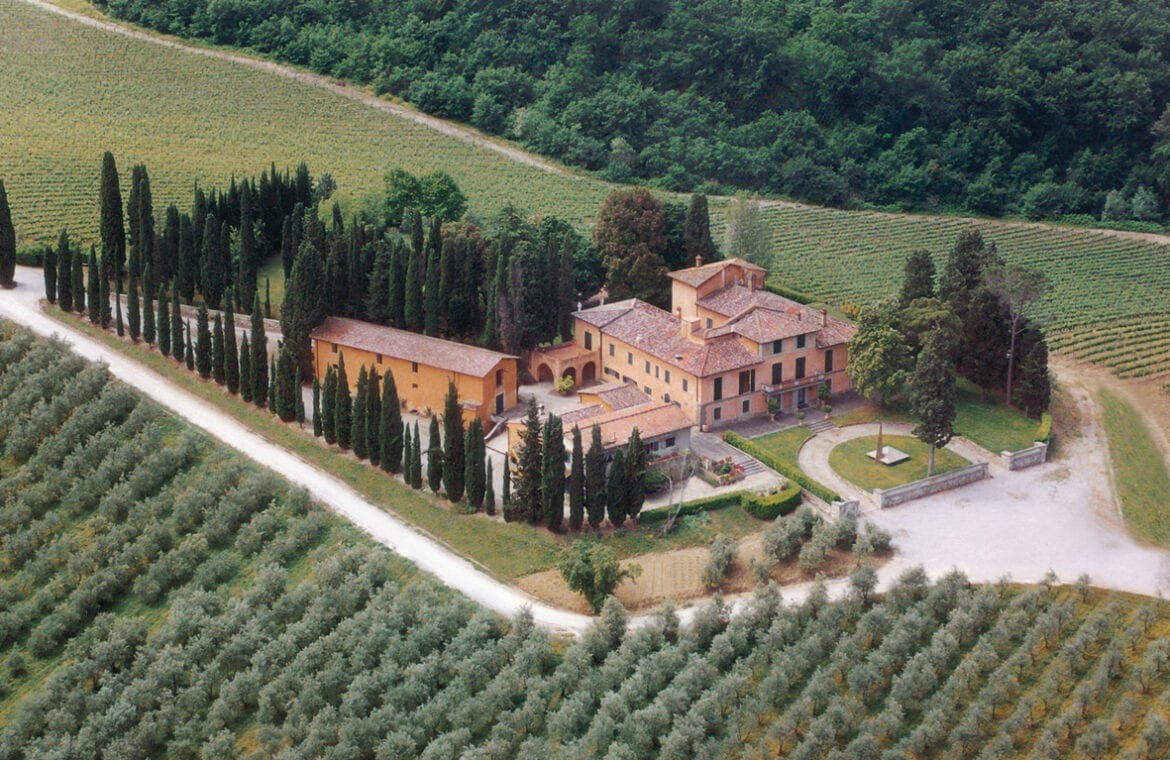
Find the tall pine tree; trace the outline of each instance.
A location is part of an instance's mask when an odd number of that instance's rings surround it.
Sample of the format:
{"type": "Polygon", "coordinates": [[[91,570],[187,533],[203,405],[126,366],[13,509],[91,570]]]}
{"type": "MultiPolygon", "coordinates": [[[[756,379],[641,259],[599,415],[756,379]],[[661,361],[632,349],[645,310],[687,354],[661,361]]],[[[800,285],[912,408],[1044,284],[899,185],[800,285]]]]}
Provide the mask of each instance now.
{"type": "Polygon", "coordinates": [[[230,296],[226,299],[224,314],[224,346],[225,364],[224,369],[225,381],[228,391],[233,394],[239,393],[241,385],[241,372],[239,360],[239,352],[237,346],[237,337],[232,300],[230,296]]]}
{"type": "Polygon", "coordinates": [[[542,461],[541,484],[542,515],[546,525],[550,531],[559,532],[562,526],[564,515],[564,487],[565,483],[564,468],[565,453],[562,422],[558,416],[550,414],[546,419],[542,436],[542,461]]]}
{"type": "Polygon", "coordinates": [[[380,419],[381,467],[388,472],[399,473],[403,466],[403,424],[394,375],[389,369],[383,374],[381,412],[380,419]]]}
{"type": "Polygon", "coordinates": [[[69,243],[67,230],[62,228],[59,238],[56,252],[58,281],[57,285],[58,303],[61,309],[66,312],[73,311],[73,273],[74,259],[69,243]]]}
{"type": "Polygon", "coordinates": [[[9,203],[3,180],[0,178],[0,287],[10,289],[15,287],[16,246],[15,229],[12,220],[9,203]]]}
{"type": "MultiPolygon", "coordinates": [[[[529,400],[523,436],[515,451],[515,466],[512,474],[513,492],[510,506],[513,520],[523,519],[535,524],[543,517],[541,492],[542,452],[541,426],[534,396],[529,400]]],[[[510,519],[509,510],[505,508],[505,520],[510,519]]]]}
{"type": "Polygon", "coordinates": [[[627,497],[625,514],[628,519],[637,520],[645,499],[644,482],[647,459],[647,454],[641,439],[638,428],[634,427],[627,443],[626,460],[627,474],[626,481],[627,497]]]}
{"type": "Polygon", "coordinates": [[[195,354],[195,365],[199,375],[205,380],[212,376],[212,337],[209,325],[209,314],[205,303],[201,303],[197,313],[196,347],[195,354]]]}
{"type": "Polygon", "coordinates": [[[606,486],[606,505],[607,515],[610,523],[619,528],[623,525],[626,519],[626,510],[628,502],[628,470],[626,466],[625,449],[620,447],[615,450],[609,469],[606,486]]]}
{"type": "Polygon", "coordinates": [[[102,274],[104,279],[121,278],[125,262],[125,232],[122,199],[119,186],[119,179],[114,156],[107,150],[103,155],[100,184],[100,237],[102,248],[102,274]]]}
{"type": "Polygon", "coordinates": [[[156,313],[153,298],[156,291],[154,286],[153,265],[148,262],[144,271],[142,285],[142,335],[145,342],[151,345],[155,343],[157,335],[156,313]]]}
{"type": "Polygon", "coordinates": [[[267,375],[268,357],[267,338],[265,332],[264,322],[260,307],[258,296],[253,292],[251,319],[251,365],[253,372],[252,402],[259,407],[263,407],[267,405],[269,379],[267,375]]]}
{"type": "Polygon", "coordinates": [[[490,457],[484,456],[485,464],[483,509],[487,515],[492,516],[496,515],[496,500],[492,461],[490,457]]]}
{"type": "Polygon", "coordinates": [[[93,324],[97,324],[101,321],[100,294],[101,289],[99,284],[100,276],[95,248],[91,244],[87,271],[87,279],[86,300],[88,307],[88,319],[93,324]]]}
{"type": "Polygon", "coordinates": [[[367,417],[368,411],[368,375],[364,363],[360,368],[357,381],[352,417],[352,449],[355,456],[360,460],[368,459],[367,417]]]}
{"type": "Polygon", "coordinates": [[[444,453],[442,446],[439,421],[438,416],[431,416],[428,439],[427,480],[429,488],[436,494],[440,491],[445,470],[444,453]]]}
{"type": "Polygon", "coordinates": [[[171,330],[169,312],[169,300],[165,284],[160,284],[156,301],[157,307],[157,343],[159,351],[163,356],[169,356],[171,352],[171,330]]]}
{"type": "Polygon", "coordinates": [[[138,341],[141,335],[141,325],[142,315],[139,294],[139,284],[137,275],[132,271],[129,277],[129,283],[127,297],[127,327],[129,335],[133,341],[138,341]]]}
{"type": "MultiPolygon", "coordinates": [[[[252,353],[247,334],[244,334],[240,343],[238,360],[240,387],[240,397],[245,402],[253,401],[254,377],[255,369],[252,362],[252,353]]],[[[263,363],[259,369],[263,373],[263,363]]]]}
{"type": "Polygon", "coordinates": [[[42,263],[44,282],[45,296],[47,301],[52,304],[57,303],[58,272],[57,257],[55,250],[49,246],[45,246],[42,255],[42,263]]]}
{"type": "Polygon", "coordinates": [[[215,382],[220,385],[224,385],[226,381],[225,370],[225,352],[223,324],[221,316],[217,313],[214,320],[212,332],[212,375],[215,382]]]}
{"type": "Polygon", "coordinates": [[[591,431],[591,443],[585,461],[585,508],[589,525],[595,529],[600,526],[605,516],[606,494],[606,474],[604,452],[599,425],[593,424],[591,431]]]}
{"type": "Polygon", "coordinates": [[[337,374],[335,365],[330,365],[327,370],[322,390],[321,408],[323,436],[328,444],[336,443],[336,420],[337,374]]]}
{"type": "Polygon", "coordinates": [[[85,279],[85,268],[80,249],[72,249],[72,273],[71,271],[73,309],[78,313],[83,313],[87,310],[85,279]]]}
{"type": "Polygon", "coordinates": [[[185,351],[184,358],[187,369],[192,372],[195,368],[195,346],[192,339],[190,322],[185,322],[185,351]]]}
{"type": "Polygon", "coordinates": [[[184,325],[177,291],[171,290],[170,318],[171,322],[171,346],[173,358],[180,362],[184,361],[185,356],[184,325]]]}
{"type": "Polygon", "coordinates": [[[339,357],[336,378],[336,398],[334,406],[335,424],[335,429],[338,445],[343,449],[349,449],[352,444],[352,428],[353,414],[352,397],[344,361],[344,355],[339,357]]]}
{"type": "Polygon", "coordinates": [[[458,400],[455,383],[449,381],[448,390],[445,400],[443,416],[444,442],[444,487],[448,497],[453,503],[463,499],[465,462],[464,441],[464,431],[461,406],[458,400]]]}
{"type": "Polygon", "coordinates": [[[366,443],[369,462],[376,467],[380,462],[381,451],[380,436],[381,403],[380,380],[375,368],[371,367],[368,375],[367,386],[366,413],[366,443]]]}
{"type": "Polygon", "coordinates": [[[321,401],[321,388],[319,379],[314,376],[312,386],[312,411],[313,433],[315,437],[321,437],[323,433],[321,401]]]}
{"type": "Polygon", "coordinates": [[[411,453],[411,473],[410,484],[413,489],[421,489],[423,484],[422,465],[422,447],[418,422],[416,421],[414,425],[413,438],[413,445],[411,453]]]}
{"type": "Polygon", "coordinates": [[[465,469],[464,477],[465,487],[468,504],[471,510],[478,511],[482,508],[485,494],[485,457],[484,432],[482,423],[479,417],[475,415],[468,425],[464,443],[465,469]]]}
{"type": "Polygon", "coordinates": [[[586,500],[585,485],[585,459],[581,432],[578,426],[574,425],[572,436],[571,468],[568,486],[569,494],[569,525],[571,530],[578,531],[583,527],[586,500]]]}

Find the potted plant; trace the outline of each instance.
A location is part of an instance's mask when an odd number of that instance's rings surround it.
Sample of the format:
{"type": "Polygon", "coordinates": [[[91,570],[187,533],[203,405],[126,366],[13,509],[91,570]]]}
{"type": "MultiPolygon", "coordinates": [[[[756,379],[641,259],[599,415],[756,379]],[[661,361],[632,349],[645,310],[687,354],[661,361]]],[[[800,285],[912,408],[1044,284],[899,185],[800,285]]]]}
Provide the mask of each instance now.
{"type": "Polygon", "coordinates": [[[774,396],[769,396],[766,401],[768,413],[773,420],[776,420],[779,416],[779,404],[777,398],[774,396]]]}
{"type": "Polygon", "coordinates": [[[803,425],[805,417],[805,410],[798,410],[796,415],[799,422],[803,425]]]}

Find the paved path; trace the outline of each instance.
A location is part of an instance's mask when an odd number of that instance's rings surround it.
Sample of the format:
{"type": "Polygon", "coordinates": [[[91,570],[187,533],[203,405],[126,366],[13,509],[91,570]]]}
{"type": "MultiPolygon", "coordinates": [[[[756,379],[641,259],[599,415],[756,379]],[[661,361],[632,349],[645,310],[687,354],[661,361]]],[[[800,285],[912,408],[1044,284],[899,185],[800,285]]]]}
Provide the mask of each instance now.
{"type": "Polygon", "coordinates": [[[391,515],[373,505],[346,484],[249,430],[241,423],[210,404],[182,390],[162,376],[98,342],[41,314],[38,301],[43,294],[41,271],[21,266],[17,272],[18,286],[15,291],[0,291],[0,315],[19,323],[44,336],[55,335],[70,345],[73,351],[89,360],[106,362],[112,374],[230,446],[308,490],[314,498],[426,572],[484,606],[510,616],[527,606],[538,623],[553,630],[577,634],[588,626],[590,617],[551,607],[499,581],[460,556],[391,515]]]}

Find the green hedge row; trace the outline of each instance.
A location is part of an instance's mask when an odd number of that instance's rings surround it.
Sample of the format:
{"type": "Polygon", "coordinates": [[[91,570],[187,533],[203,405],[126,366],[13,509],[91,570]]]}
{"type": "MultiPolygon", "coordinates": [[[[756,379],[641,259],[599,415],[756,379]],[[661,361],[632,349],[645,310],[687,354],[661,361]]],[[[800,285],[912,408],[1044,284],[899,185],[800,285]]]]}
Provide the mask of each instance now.
{"type": "Polygon", "coordinates": [[[780,285],[772,283],[765,283],[764,289],[768,291],[797,302],[801,304],[809,304],[816,300],[812,295],[780,285]]]}
{"type": "Polygon", "coordinates": [[[794,465],[774,455],[758,446],[751,441],[733,432],[727,432],[724,437],[727,443],[747,453],[801,486],[806,490],[827,502],[842,501],[841,497],[835,492],[809,477],[794,465]]]}
{"type": "Polygon", "coordinates": [[[23,266],[33,266],[38,267],[42,265],[42,259],[43,253],[47,247],[43,245],[38,244],[34,245],[24,245],[17,248],[16,255],[16,259],[17,263],[23,266]]]}
{"type": "MultiPolygon", "coordinates": [[[[749,495],[746,491],[741,490],[728,493],[691,501],[684,503],[679,512],[680,516],[693,515],[702,512],[714,511],[741,504],[743,499],[749,495]]],[[[642,512],[638,520],[641,525],[653,524],[665,521],[671,510],[663,508],[642,512]]]]}
{"type": "Polygon", "coordinates": [[[1051,438],[1052,418],[1050,413],[1043,412],[1034,440],[1040,442],[1049,443],[1051,438]]]}
{"type": "Polygon", "coordinates": [[[794,482],[789,482],[780,492],[770,495],[745,494],[742,499],[743,508],[752,516],[762,520],[773,520],[781,515],[786,515],[794,511],[801,504],[802,488],[794,482]]]}

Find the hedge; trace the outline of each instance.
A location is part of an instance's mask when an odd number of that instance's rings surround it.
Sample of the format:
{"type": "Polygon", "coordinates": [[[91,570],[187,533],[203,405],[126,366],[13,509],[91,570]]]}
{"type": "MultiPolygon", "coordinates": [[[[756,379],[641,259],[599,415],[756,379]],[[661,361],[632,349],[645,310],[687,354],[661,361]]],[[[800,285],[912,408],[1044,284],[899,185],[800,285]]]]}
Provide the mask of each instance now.
{"type": "Polygon", "coordinates": [[[797,302],[801,304],[808,304],[816,300],[812,295],[773,283],[766,283],[764,289],[770,292],[797,302]]]}
{"type": "MultiPolygon", "coordinates": [[[[732,492],[686,502],[682,506],[678,516],[694,515],[703,512],[713,511],[741,504],[744,497],[749,493],[745,491],[740,490],[732,492]]],[[[641,512],[639,523],[643,525],[665,522],[672,508],[664,508],[641,512]]]]}
{"type": "Polygon", "coordinates": [[[23,245],[19,247],[16,252],[16,262],[22,266],[39,267],[42,265],[42,257],[44,252],[48,247],[41,244],[36,244],[32,245],[23,245]]]}
{"type": "Polygon", "coordinates": [[[1047,412],[1043,412],[1041,418],[1034,440],[1040,442],[1049,443],[1051,437],[1052,419],[1051,414],[1047,412]]]}
{"type": "Polygon", "coordinates": [[[724,440],[729,444],[747,453],[783,475],[803,488],[826,502],[843,501],[840,495],[807,476],[804,472],[794,465],[778,457],[756,445],[751,441],[733,432],[727,432],[724,436],[724,440]]]}
{"type": "Polygon", "coordinates": [[[786,515],[794,511],[801,504],[802,488],[794,482],[789,482],[779,493],[767,495],[745,494],[742,500],[743,507],[749,514],[758,519],[765,520],[773,520],[781,515],[786,515]]]}

